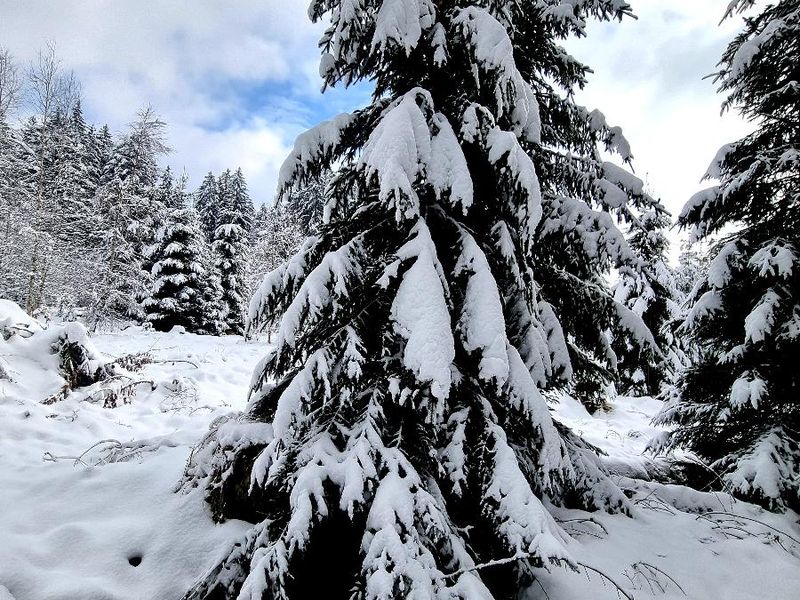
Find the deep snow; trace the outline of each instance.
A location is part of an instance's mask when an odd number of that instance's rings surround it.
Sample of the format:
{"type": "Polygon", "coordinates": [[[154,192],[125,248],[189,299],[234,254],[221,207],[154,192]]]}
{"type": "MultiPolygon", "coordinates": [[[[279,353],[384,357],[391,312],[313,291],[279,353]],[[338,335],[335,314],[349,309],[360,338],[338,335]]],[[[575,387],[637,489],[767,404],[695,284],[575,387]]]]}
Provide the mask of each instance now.
{"type": "MultiPolygon", "coordinates": [[[[16,600],[173,600],[181,597],[190,584],[244,530],[244,523],[212,524],[200,493],[178,494],[173,492],[193,443],[206,432],[211,419],[244,406],[251,372],[263,351],[262,344],[248,343],[237,337],[217,338],[131,330],[93,337],[97,349],[111,356],[147,351],[160,360],[187,360],[197,364],[164,362],[149,365],[136,375],[158,385],[152,392],[150,384],[139,386],[131,403],[111,410],[80,399],[79,394],[47,407],[39,403],[60,386],[56,377],[31,358],[5,355],[15,382],[0,381],[0,582],[16,600]],[[170,445],[117,462],[87,468],[71,459],[42,460],[46,452],[56,457],[76,457],[96,442],[111,439],[126,442],[137,440],[166,441],[170,445]],[[139,556],[142,562],[133,568],[128,559],[139,556]]],[[[104,444],[83,458],[90,465],[102,459],[111,444],[104,444]]],[[[0,354],[7,353],[7,344],[0,340],[0,354]]]]}
{"type": "MultiPolygon", "coordinates": [[[[183,494],[174,491],[193,443],[204,434],[213,418],[244,407],[252,370],[267,348],[265,342],[247,342],[235,336],[221,338],[174,333],[165,334],[134,329],[92,337],[94,344],[107,358],[148,351],[158,362],[147,365],[134,376],[153,383],[139,386],[130,403],[111,409],[89,401],[80,392],[50,406],[40,402],[58,389],[61,380],[53,374],[53,357],[20,352],[26,342],[16,337],[0,342],[0,359],[13,381],[0,379],[0,600],[176,600],[247,528],[241,521],[214,525],[199,491],[183,494]],[[78,463],[73,459],[101,440],[148,441],[144,450],[107,441],[89,452],[78,463]],[[112,452],[128,454],[123,460],[107,461],[112,452]]],[[[691,598],[701,600],[794,600],[800,597],[800,526],[796,513],[774,515],[723,494],[700,493],[681,486],[668,486],[632,479],[649,459],[641,455],[648,439],[659,431],[648,424],[661,405],[653,399],[619,397],[609,412],[591,416],[570,397],[553,404],[556,417],[608,453],[609,463],[620,468],[619,485],[630,491],[636,509],[633,517],[552,509],[575,540],[568,547],[574,558],[604,573],[635,598],[691,598]],[[727,517],[706,511],[733,513],[762,523],[743,519],[726,533],[714,522],[727,517]]],[[[578,573],[555,568],[541,573],[541,586],[530,590],[529,599],[601,600],[621,597],[601,575],[588,569],[578,573]]]]}

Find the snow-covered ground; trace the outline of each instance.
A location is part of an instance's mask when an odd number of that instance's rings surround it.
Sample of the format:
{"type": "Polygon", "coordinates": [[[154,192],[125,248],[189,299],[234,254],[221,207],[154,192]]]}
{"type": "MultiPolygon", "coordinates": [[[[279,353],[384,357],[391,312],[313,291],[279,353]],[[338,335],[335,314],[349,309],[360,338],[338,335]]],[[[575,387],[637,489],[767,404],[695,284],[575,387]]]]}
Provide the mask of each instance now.
{"type": "MultiPolygon", "coordinates": [[[[40,402],[59,389],[59,379],[52,374],[52,357],[19,353],[21,339],[0,340],[0,361],[13,381],[0,379],[0,600],[175,600],[247,527],[241,522],[213,525],[200,492],[174,493],[191,448],[215,417],[244,407],[251,372],[265,350],[264,343],[178,333],[162,334],[134,328],[122,332],[98,335],[92,341],[107,358],[145,352],[156,360],[134,374],[142,382],[128,404],[106,409],[83,393],[47,406],[40,402]],[[147,442],[143,450],[130,442],[147,442]]],[[[619,484],[630,491],[635,508],[633,517],[552,509],[575,539],[570,548],[575,558],[616,582],[633,598],[689,598],[701,600],[795,600],[800,598],[800,526],[796,513],[774,515],[721,494],[700,493],[680,486],[665,486],[619,476],[619,484]]],[[[660,405],[652,399],[618,398],[610,412],[591,416],[575,401],[565,397],[554,408],[559,419],[609,454],[609,460],[632,473],[647,460],[641,455],[648,438],[658,431],[648,424],[660,405]]],[[[600,600],[624,597],[600,573],[587,569],[577,573],[555,567],[541,574],[541,586],[530,591],[530,599],[600,600]]]]}
{"type": "MultiPolygon", "coordinates": [[[[576,559],[610,577],[634,598],[690,598],[694,600],[800,600],[800,519],[796,513],[774,514],[723,493],[703,493],[683,486],[665,485],[619,475],[618,484],[630,494],[635,509],[631,517],[569,510],[554,511],[575,540],[570,549],[576,559]]],[[[563,398],[555,408],[557,417],[590,442],[608,452],[609,464],[631,473],[644,470],[642,465],[651,460],[643,453],[648,440],[660,431],[649,423],[662,404],[654,399],[617,397],[610,411],[590,415],[575,399],[563,398]]],[[[534,590],[529,599],[599,600],[624,597],[597,573],[586,569],[575,575],[559,569],[542,576],[542,589],[534,590]]]]}
{"type": "MultiPolygon", "coordinates": [[[[205,434],[212,418],[244,407],[251,372],[264,350],[263,344],[245,342],[239,337],[218,338],[185,334],[162,334],[132,329],[92,338],[98,350],[111,357],[147,351],[160,362],[146,365],[135,377],[154,382],[140,385],[130,403],[111,409],[81,399],[79,393],[49,406],[39,403],[58,389],[59,381],[33,358],[5,356],[14,383],[0,380],[0,600],[4,600],[3,585],[15,600],[176,600],[192,582],[244,530],[244,523],[213,524],[200,493],[180,494],[173,493],[193,443],[205,434]],[[123,460],[88,467],[72,459],[102,440],[162,442],[162,447],[123,460]]],[[[82,457],[88,465],[100,463],[117,445],[108,441],[82,457]]]]}

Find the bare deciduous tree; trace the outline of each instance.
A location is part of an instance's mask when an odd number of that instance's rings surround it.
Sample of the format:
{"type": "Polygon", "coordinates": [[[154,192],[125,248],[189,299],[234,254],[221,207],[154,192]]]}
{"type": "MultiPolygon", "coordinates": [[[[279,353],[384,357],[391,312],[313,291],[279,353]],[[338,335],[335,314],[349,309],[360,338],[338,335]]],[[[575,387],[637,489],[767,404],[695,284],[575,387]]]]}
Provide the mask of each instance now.
{"type": "MultiPolygon", "coordinates": [[[[50,147],[50,130],[47,123],[58,112],[67,113],[80,99],[80,86],[73,72],[65,71],[53,45],[49,43],[28,67],[27,74],[29,103],[38,125],[36,151],[37,173],[35,200],[32,222],[35,230],[42,222],[43,208],[46,192],[46,183],[49,179],[48,167],[45,160],[50,147]]],[[[49,258],[40,243],[41,236],[36,235],[31,255],[26,303],[26,309],[30,314],[37,309],[41,301],[42,292],[45,288],[49,264],[49,258]]]]}
{"type": "Polygon", "coordinates": [[[14,61],[13,57],[7,49],[0,47],[0,121],[4,120],[19,104],[22,82],[18,68],[14,61]]]}

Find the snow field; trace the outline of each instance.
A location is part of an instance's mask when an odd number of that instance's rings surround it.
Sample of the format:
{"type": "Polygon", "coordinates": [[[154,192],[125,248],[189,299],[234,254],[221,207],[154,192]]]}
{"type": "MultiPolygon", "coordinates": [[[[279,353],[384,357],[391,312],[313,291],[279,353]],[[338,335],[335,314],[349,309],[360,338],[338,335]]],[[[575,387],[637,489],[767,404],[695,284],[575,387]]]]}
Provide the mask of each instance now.
{"type": "MultiPolygon", "coordinates": [[[[199,490],[182,495],[174,491],[194,442],[204,435],[214,417],[244,409],[251,373],[267,348],[264,342],[246,342],[239,338],[130,330],[93,336],[94,346],[107,358],[147,351],[155,360],[134,376],[154,383],[139,386],[131,402],[110,410],[88,400],[84,390],[50,406],[39,403],[59,388],[61,381],[54,373],[55,357],[20,353],[18,337],[0,343],[0,353],[13,380],[0,380],[0,600],[175,600],[249,528],[243,521],[214,525],[199,490]]],[[[592,568],[575,572],[557,567],[540,573],[540,585],[528,590],[527,599],[601,600],[625,597],[605,577],[611,579],[633,598],[717,600],[794,600],[800,597],[800,528],[796,513],[773,514],[720,493],[702,493],[680,486],[659,484],[630,478],[644,472],[644,446],[659,430],[648,424],[661,405],[654,399],[618,397],[609,412],[591,415],[574,399],[562,396],[553,406],[556,418],[608,453],[607,462],[621,474],[614,479],[628,492],[635,507],[633,517],[549,508],[572,538],[566,546],[575,560],[592,568]]]]}
{"type": "Polygon", "coordinates": [[[156,387],[141,385],[130,403],[111,410],[81,399],[81,392],[48,407],[39,403],[61,385],[48,356],[37,359],[7,353],[9,344],[0,341],[0,352],[8,363],[14,382],[0,381],[0,598],[19,600],[173,600],[182,596],[197,576],[245,530],[245,524],[236,521],[216,526],[211,520],[201,492],[173,493],[193,444],[207,431],[209,422],[219,415],[244,408],[251,371],[264,350],[263,344],[245,342],[239,337],[214,338],[205,336],[153,333],[134,328],[127,331],[93,337],[96,347],[108,357],[147,351],[160,362],[148,365],[134,376],[155,382],[156,387]],[[76,457],[101,440],[149,441],[155,450],[134,451],[124,461],[102,463],[116,444],[103,443],[82,457],[85,466],[68,457],[76,457]]]}

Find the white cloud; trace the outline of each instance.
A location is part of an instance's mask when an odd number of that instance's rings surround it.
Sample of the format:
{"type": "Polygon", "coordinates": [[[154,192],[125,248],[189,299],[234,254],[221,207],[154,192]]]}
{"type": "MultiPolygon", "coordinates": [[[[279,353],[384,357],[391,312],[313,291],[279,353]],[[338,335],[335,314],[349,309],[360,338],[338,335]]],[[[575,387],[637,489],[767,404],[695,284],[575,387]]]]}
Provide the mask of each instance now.
{"type": "Polygon", "coordinates": [[[193,181],[199,182],[208,170],[218,173],[227,168],[241,167],[246,176],[248,184],[255,201],[261,203],[270,201],[275,188],[278,170],[290,149],[286,141],[295,135],[281,131],[260,118],[256,118],[247,123],[233,126],[222,131],[211,131],[195,126],[182,127],[172,131],[171,141],[176,147],[196,150],[176,154],[170,161],[174,169],[178,170],[185,168],[193,181]],[[183,164],[178,161],[182,157],[190,162],[183,164]]]}
{"type": "Polygon", "coordinates": [[[725,47],[741,24],[739,19],[731,19],[718,26],[726,4],[693,0],[629,0],[639,19],[591,26],[588,37],[569,44],[573,53],[593,68],[587,88],[578,94],[578,100],[591,108],[599,108],[611,123],[621,126],[632,147],[637,174],[647,180],[654,194],[660,197],[675,216],[690,196],[701,188],[700,180],[719,147],[745,134],[750,128],[735,114],[719,115],[723,97],[717,94],[713,80],[703,78],[713,72],[725,47]]]}
{"type": "Polygon", "coordinates": [[[0,0],[0,42],[24,63],[34,58],[37,51],[52,41],[65,67],[75,70],[82,84],[85,108],[91,120],[107,124],[121,132],[139,108],[150,103],[169,124],[170,143],[174,151],[167,160],[179,170],[184,164],[195,186],[206,171],[242,166],[257,201],[268,201],[274,190],[277,170],[294,136],[309,117],[308,111],[296,100],[267,97],[263,90],[270,86],[280,86],[288,96],[309,97],[318,93],[319,84],[310,80],[317,53],[316,44],[321,28],[310,23],[302,4],[283,0],[204,0],[200,1],[74,0],[53,2],[45,0],[0,0]]]}

